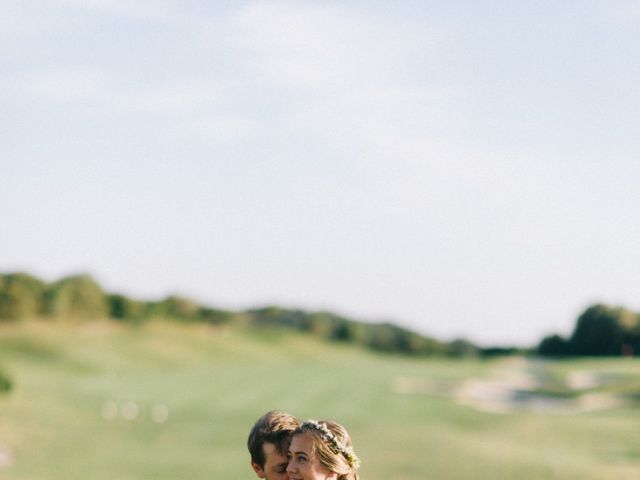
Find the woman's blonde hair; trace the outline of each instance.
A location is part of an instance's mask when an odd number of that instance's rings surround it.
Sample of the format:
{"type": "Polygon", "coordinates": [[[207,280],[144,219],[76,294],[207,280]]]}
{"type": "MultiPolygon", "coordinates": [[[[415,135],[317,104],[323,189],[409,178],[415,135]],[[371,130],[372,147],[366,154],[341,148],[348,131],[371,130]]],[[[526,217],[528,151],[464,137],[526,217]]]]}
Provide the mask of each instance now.
{"type": "Polygon", "coordinates": [[[353,449],[351,438],[345,428],[335,422],[327,420],[309,420],[304,422],[293,432],[293,436],[303,434],[310,434],[313,440],[312,443],[313,452],[318,458],[321,464],[328,470],[337,474],[337,480],[359,480],[358,470],[360,466],[360,462],[353,449]]]}

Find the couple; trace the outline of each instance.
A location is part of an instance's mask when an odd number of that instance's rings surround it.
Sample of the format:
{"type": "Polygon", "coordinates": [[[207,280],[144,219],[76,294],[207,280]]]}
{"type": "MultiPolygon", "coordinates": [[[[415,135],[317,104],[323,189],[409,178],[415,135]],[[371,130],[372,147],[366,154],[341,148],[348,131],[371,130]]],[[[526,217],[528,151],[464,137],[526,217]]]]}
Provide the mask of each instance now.
{"type": "Polygon", "coordinates": [[[317,421],[311,420],[303,422],[288,414],[277,411],[270,411],[257,420],[250,432],[248,440],[248,447],[251,457],[251,465],[258,477],[267,480],[359,480],[358,471],[360,463],[353,450],[352,443],[348,433],[340,424],[326,420],[317,421]]]}

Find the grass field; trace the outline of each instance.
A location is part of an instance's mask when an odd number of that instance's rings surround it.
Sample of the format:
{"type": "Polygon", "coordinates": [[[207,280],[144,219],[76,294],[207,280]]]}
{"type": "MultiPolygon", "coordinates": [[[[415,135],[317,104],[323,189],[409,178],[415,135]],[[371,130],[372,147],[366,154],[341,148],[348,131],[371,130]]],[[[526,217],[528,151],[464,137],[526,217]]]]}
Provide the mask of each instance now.
{"type": "Polygon", "coordinates": [[[15,386],[9,394],[0,394],[0,478],[8,480],[252,479],[245,442],[252,421],[269,409],[280,408],[303,418],[331,418],[343,423],[350,431],[362,464],[362,480],[562,479],[567,480],[631,480],[640,478],[640,361],[625,359],[541,362],[513,358],[488,361],[420,360],[372,354],[352,347],[329,344],[297,334],[268,331],[216,330],[206,326],[156,323],[137,328],[106,322],[93,322],[79,325],[28,322],[0,326],[0,367],[11,376],[15,386]]]}

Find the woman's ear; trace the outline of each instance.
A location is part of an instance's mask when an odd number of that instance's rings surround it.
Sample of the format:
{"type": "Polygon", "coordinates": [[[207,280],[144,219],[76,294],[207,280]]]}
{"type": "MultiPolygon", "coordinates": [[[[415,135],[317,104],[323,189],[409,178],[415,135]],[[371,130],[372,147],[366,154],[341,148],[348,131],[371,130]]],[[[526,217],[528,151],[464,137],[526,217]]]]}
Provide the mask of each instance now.
{"type": "Polygon", "coordinates": [[[338,474],[334,472],[331,472],[326,478],[326,480],[337,480],[338,474]]]}

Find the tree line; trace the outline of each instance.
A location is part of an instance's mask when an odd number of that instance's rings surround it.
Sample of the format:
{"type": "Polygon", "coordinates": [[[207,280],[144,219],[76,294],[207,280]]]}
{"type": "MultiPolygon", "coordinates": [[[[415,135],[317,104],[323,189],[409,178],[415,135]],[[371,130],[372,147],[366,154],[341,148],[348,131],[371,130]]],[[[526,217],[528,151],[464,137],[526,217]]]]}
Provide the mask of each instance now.
{"type": "Polygon", "coordinates": [[[355,320],[329,312],[314,312],[273,306],[237,311],[213,308],[181,296],[171,295],[157,301],[143,301],[134,299],[122,294],[105,292],[93,278],[85,274],[69,276],[48,284],[26,272],[0,274],[0,321],[16,320],[25,318],[66,319],[85,319],[106,318],[129,323],[141,323],[153,318],[164,318],[187,322],[203,322],[218,326],[236,325],[251,328],[285,328],[307,333],[331,341],[357,344],[376,351],[418,356],[450,356],[454,357],[511,353],[497,349],[485,351],[468,341],[461,339],[450,342],[443,342],[391,323],[370,323],[355,320]]]}
{"type": "Polygon", "coordinates": [[[480,347],[464,339],[444,342],[391,323],[372,323],[359,321],[329,312],[314,312],[273,306],[237,311],[214,308],[178,295],[171,295],[157,301],[142,301],[117,293],[106,293],[93,278],[85,274],[69,276],[48,284],[26,272],[0,274],[0,321],[16,320],[26,318],[46,318],[85,319],[106,318],[129,323],[141,323],[153,318],[164,318],[188,322],[203,322],[218,326],[236,325],[251,328],[286,328],[310,334],[331,341],[357,344],[376,351],[419,356],[449,356],[453,357],[509,355],[519,353],[533,353],[544,356],[633,356],[640,351],[640,314],[621,307],[613,307],[603,304],[591,305],[579,316],[572,334],[566,338],[556,334],[543,338],[534,349],[521,349],[514,347],[480,347]]]}
{"type": "Polygon", "coordinates": [[[545,356],[633,356],[640,353],[640,313],[632,311],[622,307],[615,307],[603,304],[597,304],[589,307],[578,317],[573,331],[570,336],[566,338],[556,334],[543,338],[536,350],[538,354],[545,356]]]}

